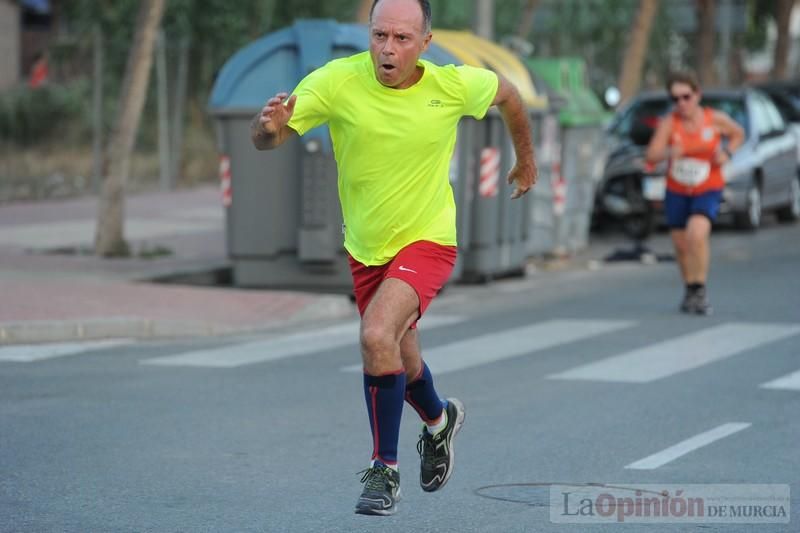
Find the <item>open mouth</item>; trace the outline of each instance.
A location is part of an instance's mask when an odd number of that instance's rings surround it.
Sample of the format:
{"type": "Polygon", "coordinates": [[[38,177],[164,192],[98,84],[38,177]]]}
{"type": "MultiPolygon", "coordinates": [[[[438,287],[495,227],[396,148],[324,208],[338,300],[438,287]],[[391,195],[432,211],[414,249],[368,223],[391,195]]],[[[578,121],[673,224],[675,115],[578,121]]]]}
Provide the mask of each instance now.
{"type": "Polygon", "coordinates": [[[381,68],[388,72],[392,72],[396,67],[394,65],[390,64],[381,64],[381,68]]]}

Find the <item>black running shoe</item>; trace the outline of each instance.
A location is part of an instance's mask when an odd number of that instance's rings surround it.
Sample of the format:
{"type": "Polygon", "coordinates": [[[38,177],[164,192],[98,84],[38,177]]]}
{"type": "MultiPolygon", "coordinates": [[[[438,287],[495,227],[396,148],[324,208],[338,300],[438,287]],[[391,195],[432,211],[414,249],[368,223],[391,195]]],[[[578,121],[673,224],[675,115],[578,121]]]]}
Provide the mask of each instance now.
{"type": "Polygon", "coordinates": [[[686,289],[683,299],[680,305],[680,311],[686,313],[693,313],[693,306],[694,294],[692,290],[686,289]]]}
{"type": "Polygon", "coordinates": [[[452,472],[454,461],[453,439],[463,425],[465,413],[463,404],[455,398],[448,398],[446,410],[447,416],[447,423],[444,429],[433,436],[428,433],[427,427],[423,427],[417,446],[421,461],[420,484],[424,491],[431,492],[438,490],[448,481],[452,472]]]}
{"type": "Polygon", "coordinates": [[[400,484],[399,472],[379,462],[375,462],[373,466],[364,471],[361,481],[365,485],[356,505],[355,512],[359,514],[370,515],[393,515],[397,509],[397,503],[400,499],[400,484]]]}
{"type": "Polygon", "coordinates": [[[713,311],[708,299],[705,287],[701,287],[694,292],[691,304],[691,312],[698,315],[711,315],[713,311]]]}

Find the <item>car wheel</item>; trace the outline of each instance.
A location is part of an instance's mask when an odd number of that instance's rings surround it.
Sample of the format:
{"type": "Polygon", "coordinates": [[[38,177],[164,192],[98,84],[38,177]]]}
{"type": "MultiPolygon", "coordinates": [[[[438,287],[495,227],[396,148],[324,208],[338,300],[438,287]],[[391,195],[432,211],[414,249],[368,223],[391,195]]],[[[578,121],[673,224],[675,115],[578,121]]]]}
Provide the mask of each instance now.
{"type": "Polygon", "coordinates": [[[782,222],[793,222],[800,218],[800,177],[797,178],[790,181],[790,201],[788,205],[779,209],[776,213],[778,220],[782,222]]]}
{"type": "Polygon", "coordinates": [[[746,195],[746,210],[735,214],[735,224],[738,228],[748,230],[755,230],[760,226],[762,213],[762,206],[761,193],[757,184],[754,179],[749,186],[746,195]]]}
{"type": "Polygon", "coordinates": [[[622,230],[625,235],[631,239],[638,241],[647,239],[654,231],[655,227],[655,218],[650,210],[646,212],[628,215],[621,222],[622,230]]]}

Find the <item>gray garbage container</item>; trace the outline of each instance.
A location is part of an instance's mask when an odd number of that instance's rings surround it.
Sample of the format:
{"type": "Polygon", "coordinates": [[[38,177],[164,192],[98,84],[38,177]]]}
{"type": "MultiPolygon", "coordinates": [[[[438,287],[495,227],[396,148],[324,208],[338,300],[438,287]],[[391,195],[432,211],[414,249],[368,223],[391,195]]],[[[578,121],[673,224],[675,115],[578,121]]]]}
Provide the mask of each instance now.
{"type": "MultiPolygon", "coordinates": [[[[563,213],[563,178],[561,170],[562,155],[561,130],[558,120],[557,107],[551,107],[534,125],[534,137],[537,141],[535,145],[539,173],[538,182],[530,194],[528,218],[529,236],[526,249],[529,257],[547,255],[555,253],[558,247],[559,220],[563,213]]],[[[556,103],[552,95],[549,99],[551,106],[556,103]]]]}
{"type": "MultiPolygon", "coordinates": [[[[527,215],[529,211],[530,196],[515,200],[510,199],[511,189],[504,180],[516,161],[513,146],[499,113],[492,108],[482,122],[466,117],[460,124],[457,157],[459,179],[455,186],[456,201],[458,205],[459,258],[454,275],[461,281],[487,281],[495,277],[524,272],[528,256],[527,244],[530,234],[527,215]]],[[[515,83],[527,107],[532,124],[539,120],[547,105],[547,99],[538,94],[526,67],[508,50],[468,32],[437,30],[433,33],[437,43],[466,64],[493,69],[515,83]]]]}
{"type": "MultiPolygon", "coordinates": [[[[224,162],[230,195],[226,208],[227,251],[232,263],[234,285],[242,287],[270,287],[349,291],[352,284],[341,233],[342,219],[337,190],[337,171],[327,126],[319,127],[273,151],[257,151],[250,141],[250,121],[269,97],[280,91],[290,92],[305,75],[335,58],[350,55],[368,48],[367,26],[352,24],[340,24],[331,20],[299,20],[291,27],[266,35],[242,49],[229,59],[220,72],[211,94],[209,110],[215,120],[219,150],[224,162]]],[[[424,57],[439,64],[456,63],[455,57],[432,45],[424,57]]]]}

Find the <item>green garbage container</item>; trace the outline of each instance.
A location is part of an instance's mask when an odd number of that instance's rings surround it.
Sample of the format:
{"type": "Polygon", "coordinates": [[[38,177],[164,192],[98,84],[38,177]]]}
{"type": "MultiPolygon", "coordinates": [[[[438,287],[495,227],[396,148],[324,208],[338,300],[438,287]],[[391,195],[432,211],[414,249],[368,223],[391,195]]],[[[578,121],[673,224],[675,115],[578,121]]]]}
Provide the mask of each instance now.
{"type": "Polygon", "coordinates": [[[524,61],[537,78],[542,79],[552,91],[564,98],[558,113],[558,126],[560,130],[560,148],[561,152],[560,175],[552,175],[550,183],[553,194],[553,252],[559,254],[575,252],[587,246],[596,186],[601,178],[603,165],[607,155],[603,138],[604,127],[611,116],[603,107],[600,101],[588,86],[585,73],[586,67],[584,59],[564,57],[540,59],[529,58],[524,61]]]}

